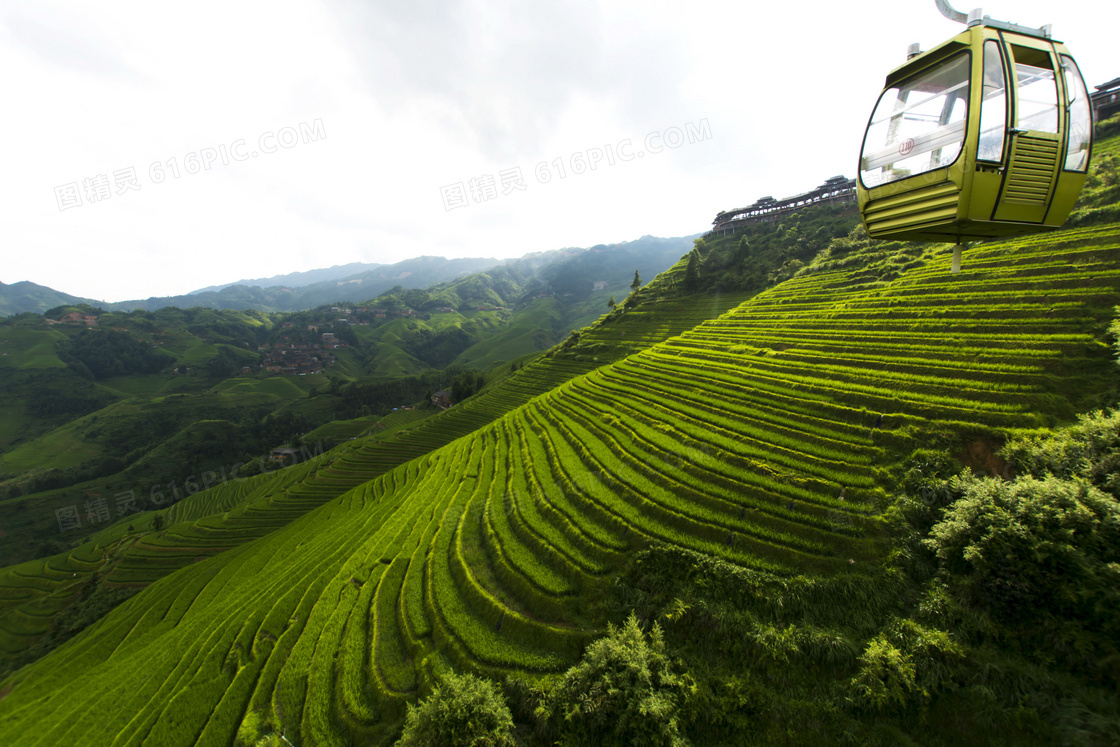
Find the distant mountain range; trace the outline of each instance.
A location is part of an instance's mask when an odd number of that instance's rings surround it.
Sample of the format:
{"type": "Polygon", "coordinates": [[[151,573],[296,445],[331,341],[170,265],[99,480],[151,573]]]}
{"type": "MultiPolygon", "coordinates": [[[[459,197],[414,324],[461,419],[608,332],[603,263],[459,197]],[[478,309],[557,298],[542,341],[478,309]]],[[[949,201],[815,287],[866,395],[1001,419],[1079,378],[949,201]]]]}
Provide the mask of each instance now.
{"type": "Polygon", "coordinates": [[[688,249],[693,237],[663,238],[646,236],[634,241],[588,248],[567,248],[528,254],[518,259],[417,257],[392,264],[356,263],[202,288],[180,296],[157,297],[109,303],[75,296],[27,281],[0,285],[0,317],[27,312],[42,313],[57,306],[83,303],[113,311],[156,310],[165,307],[274,311],[300,311],[331,303],[366,301],[398,286],[404,289],[424,288],[515,262],[533,271],[557,266],[541,280],[556,282],[575,281],[582,283],[605,279],[591,276],[612,266],[612,259],[631,265],[637,260],[644,272],[656,274],[688,249]],[[562,271],[562,263],[573,261],[562,271]]]}
{"type": "Polygon", "coordinates": [[[337,302],[356,302],[371,299],[398,285],[406,289],[421,288],[484,270],[494,266],[499,260],[492,258],[447,259],[440,257],[422,256],[387,265],[372,265],[372,269],[330,277],[332,270],[318,270],[282,276],[295,279],[295,283],[280,283],[263,288],[255,283],[272,281],[248,281],[255,284],[236,283],[216,290],[202,289],[182,296],[156,297],[101,305],[110,310],[155,310],[169,306],[182,308],[199,307],[219,309],[274,311],[297,311],[337,302]],[[327,279],[315,279],[325,275],[327,279]]]}
{"type": "Polygon", "coordinates": [[[379,263],[370,263],[355,262],[342,265],[336,265],[331,267],[301,272],[295,272],[263,278],[253,279],[243,279],[232,283],[210,286],[192,291],[188,295],[219,291],[234,285],[255,286],[263,288],[285,286],[290,288],[307,286],[316,283],[356,276],[385,266],[379,263]]]}

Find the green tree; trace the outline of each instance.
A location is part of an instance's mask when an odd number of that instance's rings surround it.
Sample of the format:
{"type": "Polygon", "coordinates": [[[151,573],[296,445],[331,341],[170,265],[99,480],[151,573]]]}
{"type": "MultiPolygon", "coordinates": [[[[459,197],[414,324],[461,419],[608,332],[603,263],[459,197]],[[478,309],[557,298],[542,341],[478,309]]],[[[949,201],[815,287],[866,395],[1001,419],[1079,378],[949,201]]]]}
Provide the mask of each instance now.
{"type": "Polygon", "coordinates": [[[742,236],[739,242],[736,256],[737,260],[741,263],[751,256],[751,247],[745,236],[742,236]]]}
{"type": "Polygon", "coordinates": [[[485,383],[485,378],[482,373],[474,370],[469,370],[456,377],[453,381],[451,389],[451,398],[454,403],[459,403],[471,396],[482,389],[485,383]]]}
{"type": "Polygon", "coordinates": [[[609,299],[607,303],[608,307],[613,310],[616,307],[617,303],[613,295],[609,298],[609,299]]]}
{"type": "Polygon", "coordinates": [[[409,706],[404,731],[396,747],[425,747],[438,745],[444,747],[513,747],[515,742],[512,736],[513,724],[511,712],[494,682],[468,674],[458,674],[451,672],[444,677],[429,697],[415,706],[409,706]]]}
{"type": "Polygon", "coordinates": [[[156,514],[153,518],[151,523],[153,530],[157,531],[161,531],[165,527],[166,521],[163,514],[156,514]]]}
{"type": "Polygon", "coordinates": [[[692,291],[697,290],[700,284],[699,266],[700,264],[697,250],[695,247],[689,254],[689,258],[686,269],[684,281],[686,289],[692,291]]]}
{"type": "Polygon", "coordinates": [[[655,623],[648,639],[639,626],[636,616],[632,613],[621,627],[608,626],[608,635],[590,645],[582,661],[566,673],[560,683],[545,697],[537,708],[537,715],[551,723],[558,731],[561,745],[637,745],[678,747],[687,743],[681,734],[679,712],[687,693],[687,683],[684,677],[673,672],[660,629],[655,623]]]}
{"type": "Polygon", "coordinates": [[[634,291],[638,290],[641,287],[642,283],[638,270],[635,270],[634,278],[630,286],[630,288],[634,291]]]}

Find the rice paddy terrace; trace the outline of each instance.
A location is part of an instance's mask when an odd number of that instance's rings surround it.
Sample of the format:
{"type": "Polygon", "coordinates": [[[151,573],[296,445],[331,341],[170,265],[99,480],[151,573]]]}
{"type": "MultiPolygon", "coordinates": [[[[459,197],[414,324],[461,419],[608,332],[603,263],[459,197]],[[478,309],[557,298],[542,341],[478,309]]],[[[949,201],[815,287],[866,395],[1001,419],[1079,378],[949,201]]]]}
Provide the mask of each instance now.
{"type": "Polygon", "coordinates": [[[104,577],[106,586],[144,586],[185,567],[274,531],[354,487],[462,437],[571,378],[591,370],[601,360],[616,360],[629,352],[660,342],[738,304],[742,296],[726,296],[717,298],[670,300],[649,304],[613,324],[610,335],[624,340],[599,342],[599,333],[588,336],[593,354],[574,353],[554,355],[533,362],[490,389],[449,410],[413,423],[406,422],[421,410],[392,416],[402,423],[375,435],[349,442],[319,456],[314,449],[304,449],[302,462],[264,475],[234,479],[227,475],[199,475],[198,482],[221,483],[190,496],[166,509],[167,530],[137,535],[125,530],[128,525],[145,526],[151,514],[131,515],[67,554],[31,561],[0,570],[0,656],[18,656],[52,630],[53,616],[74,602],[86,588],[94,574],[104,577]]]}
{"type": "MultiPolygon", "coordinates": [[[[565,670],[605,625],[597,594],[638,550],[655,542],[689,548],[777,574],[864,574],[883,559],[881,512],[891,501],[893,476],[911,452],[936,434],[1020,432],[1062,421],[1091,406],[1115,366],[1104,332],[1120,299],[1120,226],[1106,225],[978,247],[966,254],[964,272],[950,275],[948,252],[886,246],[806,272],[699,325],[612,362],[606,350],[631,344],[606,323],[582,340],[608,360],[568,361],[574,369],[531,386],[451,439],[421,428],[395,437],[399,455],[357,442],[304,465],[282,492],[228,499],[232,509],[169,530],[143,548],[153,555],[210,535],[225,551],[146,578],[155,582],[77,638],[7,679],[0,692],[0,733],[19,745],[90,744],[228,744],[263,724],[298,744],[348,744],[382,737],[435,674],[450,667],[533,678],[565,670]],[[261,501],[302,503],[267,533],[237,535],[238,523],[265,511],[261,501]]],[[[67,581],[48,564],[37,572],[10,570],[3,579],[5,599],[67,581]]],[[[27,613],[4,617],[6,636],[35,624],[27,613]]],[[[149,564],[119,565],[113,573],[144,573],[149,564]]]]}

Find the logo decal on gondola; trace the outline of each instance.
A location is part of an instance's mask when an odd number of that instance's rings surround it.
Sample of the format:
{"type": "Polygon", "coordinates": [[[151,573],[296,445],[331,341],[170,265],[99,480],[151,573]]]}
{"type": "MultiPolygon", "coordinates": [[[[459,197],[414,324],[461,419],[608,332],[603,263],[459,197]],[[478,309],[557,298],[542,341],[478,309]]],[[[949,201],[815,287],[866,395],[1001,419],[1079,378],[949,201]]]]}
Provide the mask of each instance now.
{"type": "Polygon", "coordinates": [[[915,143],[913,139],[906,139],[900,143],[898,150],[899,150],[900,155],[905,156],[909,154],[914,148],[915,143]]]}

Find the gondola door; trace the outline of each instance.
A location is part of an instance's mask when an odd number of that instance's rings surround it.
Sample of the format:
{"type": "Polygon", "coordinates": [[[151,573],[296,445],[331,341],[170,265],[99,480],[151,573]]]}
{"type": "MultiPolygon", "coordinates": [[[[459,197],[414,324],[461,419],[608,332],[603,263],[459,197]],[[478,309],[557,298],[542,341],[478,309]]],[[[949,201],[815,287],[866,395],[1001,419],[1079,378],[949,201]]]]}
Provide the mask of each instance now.
{"type": "Polygon", "coordinates": [[[1064,107],[1059,106],[1062,97],[1058,87],[1056,64],[1051,45],[1042,40],[1008,34],[1005,39],[1014,91],[1009,157],[1000,196],[992,216],[993,220],[1032,223],[1043,223],[1050,205],[1061,166],[1062,149],[1061,128],[1064,107]]]}

